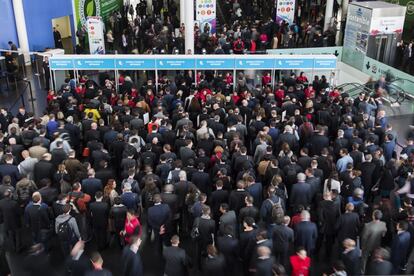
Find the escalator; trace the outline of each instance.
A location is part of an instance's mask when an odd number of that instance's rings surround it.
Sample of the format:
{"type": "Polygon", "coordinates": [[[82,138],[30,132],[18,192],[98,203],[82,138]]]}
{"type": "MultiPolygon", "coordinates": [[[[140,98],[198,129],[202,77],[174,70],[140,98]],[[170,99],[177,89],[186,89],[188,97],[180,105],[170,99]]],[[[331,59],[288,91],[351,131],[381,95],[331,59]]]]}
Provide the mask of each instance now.
{"type": "MultiPolygon", "coordinates": [[[[396,81],[391,81],[386,83],[386,87],[381,96],[381,99],[386,103],[392,106],[399,106],[405,99],[409,99],[414,100],[414,97],[409,95],[406,91],[396,84],[396,81]]],[[[378,97],[379,95],[376,94],[376,89],[377,81],[372,81],[364,84],[354,83],[346,83],[341,85],[337,87],[341,92],[346,93],[351,97],[355,98],[362,92],[363,92],[372,96],[378,97]]]]}

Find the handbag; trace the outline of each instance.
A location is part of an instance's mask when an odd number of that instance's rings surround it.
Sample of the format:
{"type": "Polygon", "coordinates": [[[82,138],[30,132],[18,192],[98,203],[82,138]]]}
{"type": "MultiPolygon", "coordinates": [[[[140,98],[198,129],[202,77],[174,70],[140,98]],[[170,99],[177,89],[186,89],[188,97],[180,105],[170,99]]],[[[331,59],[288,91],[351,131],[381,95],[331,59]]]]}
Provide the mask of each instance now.
{"type": "Polygon", "coordinates": [[[196,223],[192,229],[190,234],[191,238],[195,240],[199,238],[200,237],[200,233],[199,228],[200,218],[197,218],[197,219],[196,223]]]}

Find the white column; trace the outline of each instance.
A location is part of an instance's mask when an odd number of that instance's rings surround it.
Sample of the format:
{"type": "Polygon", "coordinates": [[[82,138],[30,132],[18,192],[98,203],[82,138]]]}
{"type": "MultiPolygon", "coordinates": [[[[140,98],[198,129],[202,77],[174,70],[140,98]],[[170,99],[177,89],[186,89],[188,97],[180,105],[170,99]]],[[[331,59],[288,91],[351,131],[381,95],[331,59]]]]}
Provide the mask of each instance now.
{"type": "Polygon", "coordinates": [[[180,12],[179,10],[180,14],[180,24],[186,23],[185,22],[185,4],[186,0],[180,0],[179,2],[180,12]]]}
{"type": "Polygon", "coordinates": [[[190,50],[192,55],[193,53],[194,55],[194,0],[184,0],[185,4],[185,54],[187,54],[190,50]]]}
{"type": "Polygon", "coordinates": [[[153,5],[152,0],[147,0],[147,13],[151,15],[153,15],[153,5]]]}
{"type": "Polygon", "coordinates": [[[13,0],[13,5],[14,15],[16,26],[19,43],[19,49],[26,54],[24,54],[24,59],[26,64],[30,64],[29,45],[26,26],[24,10],[23,5],[23,0],[13,0]]]}
{"type": "Polygon", "coordinates": [[[334,0],[327,0],[326,3],[325,15],[324,20],[324,30],[325,32],[328,28],[331,21],[331,19],[333,15],[333,10],[334,0]]]}

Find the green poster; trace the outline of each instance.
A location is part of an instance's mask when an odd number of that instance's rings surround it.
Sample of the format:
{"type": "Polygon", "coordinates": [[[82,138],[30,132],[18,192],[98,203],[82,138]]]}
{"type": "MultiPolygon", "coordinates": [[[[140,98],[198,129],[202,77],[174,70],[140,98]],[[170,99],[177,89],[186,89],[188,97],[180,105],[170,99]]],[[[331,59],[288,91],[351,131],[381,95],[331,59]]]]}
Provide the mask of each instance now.
{"type": "Polygon", "coordinates": [[[86,24],[87,16],[101,16],[105,24],[107,20],[114,11],[120,11],[123,6],[123,0],[74,0],[75,16],[75,21],[78,28],[86,24]]]}

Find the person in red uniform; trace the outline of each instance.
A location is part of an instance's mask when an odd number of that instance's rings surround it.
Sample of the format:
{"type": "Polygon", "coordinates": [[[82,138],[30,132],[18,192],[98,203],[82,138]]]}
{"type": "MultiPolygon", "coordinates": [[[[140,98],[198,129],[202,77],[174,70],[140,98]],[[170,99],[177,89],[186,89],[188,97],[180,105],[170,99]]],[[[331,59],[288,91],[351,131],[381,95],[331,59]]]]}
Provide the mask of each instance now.
{"type": "Polygon", "coordinates": [[[310,275],[309,271],[311,263],[311,258],[307,257],[307,253],[305,249],[302,247],[297,249],[296,255],[291,256],[290,258],[290,262],[292,267],[292,271],[291,275],[294,276],[306,276],[310,275]]]}
{"type": "Polygon", "coordinates": [[[271,83],[271,76],[269,72],[267,72],[262,78],[262,86],[265,86],[271,83]]]}
{"type": "Polygon", "coordinates": [[[120,232],[122,233],[120,234],[124,237],[126,245],[127,244],[129,244],[132,236],[136,236],[140,237],[142,233],[142,228],[140,222],[138,218],[133,211],[129,210],[127,213],[127,216],[125,222],[124,230],[120,232]]]}

